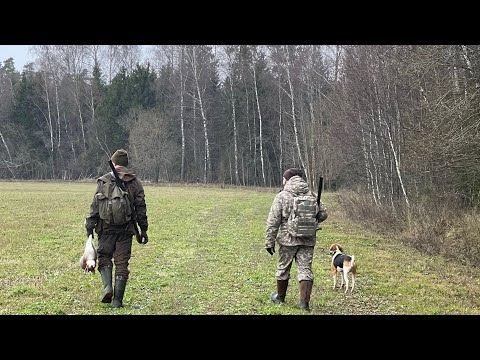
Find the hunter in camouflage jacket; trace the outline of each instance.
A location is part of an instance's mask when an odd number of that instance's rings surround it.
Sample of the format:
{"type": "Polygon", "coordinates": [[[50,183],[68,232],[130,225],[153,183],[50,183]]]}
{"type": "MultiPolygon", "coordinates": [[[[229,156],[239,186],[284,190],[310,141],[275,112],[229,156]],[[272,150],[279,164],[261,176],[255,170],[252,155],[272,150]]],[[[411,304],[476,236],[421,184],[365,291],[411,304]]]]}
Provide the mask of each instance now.
{"type": "MultiPolygon", "coordinates": [[[[299,176],[292,176],[281,191],[277,194],[274,199],[266,222],[267,226],[266,231],[265,248],[269,248],[274,247],[276,239],[279,245],[288,246],[295,246],[300,245],[315,246],[316,240],[316,236],[309,238],[301,238],[293,237],[287,230],[287,224],[288,218],[292,209],[294,196],[292,193],[298,195],[310,193],[316,197],[316,194],[311,192],[305,180],[299,176]]],[[[324,221],[327,217],[327,210],[322,201],[320,201],[319,212],[317,217],[319,222],[324,221]]]]}

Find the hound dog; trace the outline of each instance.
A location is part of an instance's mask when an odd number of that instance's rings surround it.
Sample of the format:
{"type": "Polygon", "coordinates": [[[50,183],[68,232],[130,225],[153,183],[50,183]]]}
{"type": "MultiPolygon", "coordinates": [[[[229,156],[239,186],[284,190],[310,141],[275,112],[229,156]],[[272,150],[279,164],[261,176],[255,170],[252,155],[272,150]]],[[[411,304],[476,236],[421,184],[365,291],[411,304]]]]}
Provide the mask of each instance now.
{"type": "Polygon", "coordinates": [[[333,288],[336,289],[337,279],[337,274],[341,272],[342,278],[340,287],[342,288],[345,283],[345,294],[347,293],[349,286],[349,274],[351,274],[352,279],[351,292],[353,292],[357,267],[354,256],[352,255],[348,255],[343,252],[343,248],[339,243],[334,243],[330,245],[329,251],[331,256],[331,273],[333,277],[333,288]]]}

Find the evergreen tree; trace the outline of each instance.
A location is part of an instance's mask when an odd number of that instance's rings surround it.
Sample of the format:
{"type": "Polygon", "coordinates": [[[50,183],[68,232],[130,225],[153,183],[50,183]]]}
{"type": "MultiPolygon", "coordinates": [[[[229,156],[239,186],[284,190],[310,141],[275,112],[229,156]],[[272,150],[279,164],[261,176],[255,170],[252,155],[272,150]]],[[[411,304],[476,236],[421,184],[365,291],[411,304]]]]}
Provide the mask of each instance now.
{"type": "MultiPolygon", "coordinates": [[[[44,145],[40,124],[41,114],[35,104],[36,100],[36,84],[33,78],[28,77],[25,71],[22,76],[19,88],[16,97],[16,105],[12,116],[14,124],[18,125],[21,130],[21,134],[17,134],[20,141],[17,142],[18,150],[25,157],[21,160],[27,164],[29,169],[35,171],[37,167],[47,163],[50,156],[50,154],[44,145]]],[[[36,176],[35,172],[29,176],[36,176]]]]}

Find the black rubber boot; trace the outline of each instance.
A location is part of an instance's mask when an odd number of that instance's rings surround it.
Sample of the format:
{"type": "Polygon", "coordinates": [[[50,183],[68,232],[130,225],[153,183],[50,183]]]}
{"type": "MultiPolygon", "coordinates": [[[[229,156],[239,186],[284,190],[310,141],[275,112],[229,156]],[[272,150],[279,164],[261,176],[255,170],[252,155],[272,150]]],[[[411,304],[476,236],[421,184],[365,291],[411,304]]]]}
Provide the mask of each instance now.
{"type": "Polygon", "coordinates": [[[310,297],[312,290],[313,285],[313,281],[303,280],[304,281],[300,281],[300,301],[299,308],[303,310],[310,311],[309,304],[310,297]]]}
{"type": "Polygon", "coordinates": [[[271,300],[276,304],[283,303],[285,300],[285,298],[288,286],[288,280],[277,280],[277,290],[276,294],[275,292],[271,294],[271,300]]]}
{"type": "Polygon", "coordinates": [[[104,293],[103,297],[101,301],[103,303],[111,303],[113,294],[112,281],[112,268],[109,266],[105,266],[100,269],[99,270],[104,288],[104,293]]]}
{"type": "Polygon", "coordinates": [[[112,308],[118,308],[123,307],[123,298],[127,281],[127,279],[121,276],[116,276],[115,279],[114,296],[112,304],[112,308]]]}

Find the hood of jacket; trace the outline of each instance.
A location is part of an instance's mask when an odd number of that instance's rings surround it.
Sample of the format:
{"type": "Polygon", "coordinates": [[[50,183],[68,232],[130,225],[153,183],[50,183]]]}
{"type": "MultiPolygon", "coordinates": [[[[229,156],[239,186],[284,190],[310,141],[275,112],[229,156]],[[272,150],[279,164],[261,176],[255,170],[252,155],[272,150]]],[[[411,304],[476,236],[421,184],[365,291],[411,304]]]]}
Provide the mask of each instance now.
{"type": "MultiPolygon", "coordinates": [[[[126,167],[122,166],[117,166],[116,168],[119,175],[120,179],[126,182],[130,181],[136,178],[136,176],[131,170],[126,167]]],[[[112,175],[113,177],[113,172],[112,175]]]]}
{"type": "Polygon", "coordinates": [[[307,183],[302,177],[298,176],[294,176],[289,179],[289,180],[285,185],[283,190],[285,190],[297,195],[309,193],[309,188],[307,183]]]}

